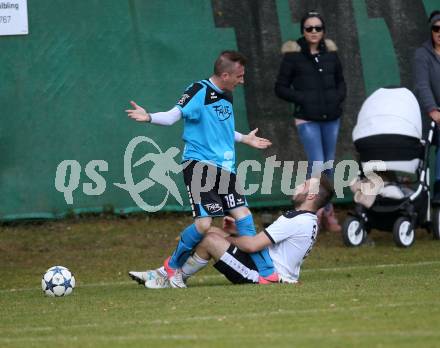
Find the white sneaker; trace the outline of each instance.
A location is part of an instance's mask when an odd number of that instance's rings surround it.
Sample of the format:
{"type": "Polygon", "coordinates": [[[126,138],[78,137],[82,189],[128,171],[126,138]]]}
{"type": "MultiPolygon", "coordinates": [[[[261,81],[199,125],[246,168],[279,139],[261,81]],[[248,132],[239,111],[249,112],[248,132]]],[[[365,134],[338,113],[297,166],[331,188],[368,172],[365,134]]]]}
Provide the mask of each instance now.
{"type": "Polygon", "coordinates": [[[147,279],[144,284],[146,288],[153,289],[157,289],[170,288],[170,283],[167,277],[161,274],[159,270],[156,270],[148,272],[147,279]]]}
{"type": "Polygon", "coordinates": [[[155,270],[150,270],[143,272],[130,271],[129,276],[138,283],[143,285],[147,288],[153,289],[168,288],[170,287],[170,282],[169,282],[165,271],[160,268],[155,270]]]}
{"type": "Polygon", "coordinates": [[[149,271],[141,272],[134,271],[130,271],[128,274],[130,278],[138,283],[143,285],[148,278],[148,273],[153,271],[149,270],[149,271]]]}
{"type": "Polygon", "coordinates": [[[290,277],[286,277],[286,276],[279,275],[279,283],[295,284],[299,284],[299,281],[290,277]]]}
{"type": "Polygon", "coordinates": [[[173,276],[169,278],[169,282],[172,288],[187,288],[187,286],[183,278],[183,275],[181,270],[179,268],[174,274],[173,276]]]}
{"type": "Polygon", "coordinates": [[[163,270],[167,275],[169,281],[172,288],[187,288],[181,269],[176,269],[169,266],[169,262],[171,257],[168,257],[164,262],[164,263],[163,267],[161,267],[163,270]]]}

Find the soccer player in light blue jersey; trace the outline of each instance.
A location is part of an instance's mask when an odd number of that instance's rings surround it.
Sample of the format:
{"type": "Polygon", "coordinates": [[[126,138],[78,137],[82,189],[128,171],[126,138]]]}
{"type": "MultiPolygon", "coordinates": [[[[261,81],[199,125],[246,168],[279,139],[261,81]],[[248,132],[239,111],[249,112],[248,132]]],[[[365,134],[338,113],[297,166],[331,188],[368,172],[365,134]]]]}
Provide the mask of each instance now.
{"type": "MultiPolygon", "coordinates": [[[[184,181],[188,191],[195,221],[182,231],[178,245],[171,256],[166,259],[162,268],[157,270],[165,274],[173,288],[186,288],[182,275],[181,268],[209,229],[214,217],[222,217],[227,213],[235,219],[238,233],[242,236],[252,236],[256,234],[253,219],[244,196],[236,190],[235,157],[235,142],[241,142],[255,148],[264,149],[271,145],[269,140],[256,136],[257,128],[246,135],[235,131],[232,91],[239,85],[244,83],[246,58],[240,53],[235,51],[223,51],[214,63],[214,74],[208,79],[197,81],[190,85],[179,100],[174,108],[166,112],[150,113],[132,101],[133,109],[126,110],[129,117],[137,121],[163,125],[171,125],[183,118],[184,125],[183,138],[185,145],[183,155],[183,167],[184,181]],[[205,187],[213,187],[204,191],[205,187]]],[[[259,274],[259,283],[278,282],[278,277],[266,248],[251,255],[259,274]]],[[[145,272],[130,272],[130,277],[139,282],[145,282],[145,272]]]]}

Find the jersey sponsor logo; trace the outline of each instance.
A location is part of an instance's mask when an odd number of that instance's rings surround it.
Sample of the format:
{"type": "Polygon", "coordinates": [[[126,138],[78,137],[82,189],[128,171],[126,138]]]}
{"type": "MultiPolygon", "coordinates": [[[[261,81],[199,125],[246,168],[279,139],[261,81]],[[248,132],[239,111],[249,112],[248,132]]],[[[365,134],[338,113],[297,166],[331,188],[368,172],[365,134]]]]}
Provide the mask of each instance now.
{"type": "Polygon", "coordinates": [[[222,209],[222,208],[221,204],[217,203],[209,203],[204,205],[206,209],[207,209],[209,213],[213,214],[221,211],[222,209]]]}
{"type": "Polygon", "coordinates": [[[188,99],[190,98],[190,95],[189,95],[185,93],[185,94],[182,95],[182,96],[177,103],[177,105],[183,106],[187,100],[188,99]]]}
{"type": "Polygon", "coordinates": [[[189,87],[184,93],[178,101],[177,104],[178,105],[182,107],[185,107],[190,101],[203,87],[200,83],[195,83],[189,87]]]}
{"type": "Polygon", "coordinates": [[[232,116],[232,112],[231,108],[227,105],[213,105],[213,108],[216,113],[217,116],[220,121],[224,121],[228,119],[232,116]]]}

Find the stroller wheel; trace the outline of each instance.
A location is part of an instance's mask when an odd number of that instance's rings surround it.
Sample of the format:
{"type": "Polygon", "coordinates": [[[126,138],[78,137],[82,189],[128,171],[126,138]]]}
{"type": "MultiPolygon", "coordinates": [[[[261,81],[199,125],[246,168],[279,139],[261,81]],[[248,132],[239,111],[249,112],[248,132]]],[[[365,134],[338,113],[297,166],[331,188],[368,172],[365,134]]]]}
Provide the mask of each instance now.
{"type": "Polygon", "coordinates": [[[440,207],[436,207],[433,211],[432,222],[433,223],[432,227],[433,239],[438,240],[440,240],[440,207]]]}
{"type": "Polygon", "coordinates": [[[409,219],[405,217],[399,217],[395,222],[393,228],[393,237],[395,244],[399,247],[410,247],[413,243],[415,239],[415,233],[414,228],[411,223],[409,219]]]}
{"type": "Polygon", "coordinates": [[[349,216],[344,222],[342,229],[342,235],[344,244],[349,247],[353,247],[360,246],[366,238],[366,230],[358,219],[353,216],[349,216]]]}

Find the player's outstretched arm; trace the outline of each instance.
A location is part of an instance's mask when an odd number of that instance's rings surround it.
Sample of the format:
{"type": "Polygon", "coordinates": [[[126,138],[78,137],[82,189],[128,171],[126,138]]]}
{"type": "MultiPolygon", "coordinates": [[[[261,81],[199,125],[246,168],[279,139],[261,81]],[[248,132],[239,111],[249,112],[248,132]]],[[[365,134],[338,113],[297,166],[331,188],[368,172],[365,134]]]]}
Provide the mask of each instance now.
{"type": "Polygon", "coordinates": [[[135,103],[136,102],[131,101],[130,103],[135,108],[131,110],[126,110],[129,117],[139,122],[149,122],[153,124],[167,126],[171,126],[182,118],[182,114],[179,108],[175,107],[168,111],[164,112],[149,113],[144,109],[135,103]]]}
{"type": "Polygon", "coordinates": [[[226,238],[230,243],[236,246],[241,250],[248,253],[252,253],[257,252],[272,244],[272,242],[264,232],[261,232],[254,236],[229,237],[226,238]]]}
{"type": "Polygon", "coordinates": [[[255,148],[260,149],[265,149],[271,146],[272,144],[270,140],[256,136],[256,134],[258,130],[258,128],[256,128],[248,134],[247,135],[243,135],[241,142],[255,148]]]}
{"type": "Polygon", "coordinates": [[[149,113],[143,108],[135,103],[134,101],[130,101],[130,103],[134,109],[130,109],[126,110],[128,117],[135,120],[135,121],[142,122],[149,122],[151,121],[151,117],[149,113]]]}

